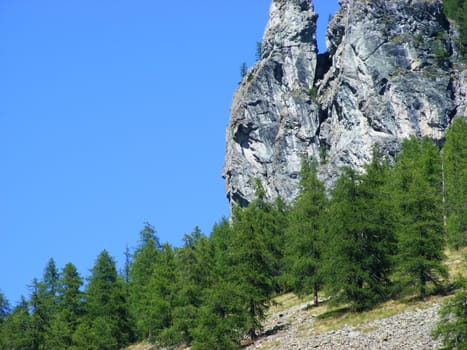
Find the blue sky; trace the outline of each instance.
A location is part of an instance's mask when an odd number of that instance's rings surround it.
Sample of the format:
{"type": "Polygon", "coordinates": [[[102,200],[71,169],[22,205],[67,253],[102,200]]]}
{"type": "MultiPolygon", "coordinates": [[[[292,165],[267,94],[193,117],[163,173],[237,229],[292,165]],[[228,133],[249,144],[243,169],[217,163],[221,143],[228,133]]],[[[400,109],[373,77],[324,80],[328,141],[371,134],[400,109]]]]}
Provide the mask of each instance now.
{"type": "MultiPolygon", "coordinates": [[[[106,248],[121,264],[126,246],[135,247],[144,222],[151,222],[162,242],[180,245],[182,236],[197,225],[208,235],[213,224],[229,214],[221,171],[224,159],[225,133],[232,95],[240,78],[241,62],[254,63],[256,42],[261,40],[271,0],[238,0],[234,2],[205,1],[103,0],[1,0],[0,5],[0,205],[0,289],[14,305],[22,294],[28,295],[27,285],[35,277],[41,278],[46,262],[53,256],[59,269],[69,262],[74,263],[85,277],[100,251],[106,248]]],[[[337,0],[315,0],[315,10],[320,16],[318,36],[322,49],[325,23],[337,7],[337,0]]]]}

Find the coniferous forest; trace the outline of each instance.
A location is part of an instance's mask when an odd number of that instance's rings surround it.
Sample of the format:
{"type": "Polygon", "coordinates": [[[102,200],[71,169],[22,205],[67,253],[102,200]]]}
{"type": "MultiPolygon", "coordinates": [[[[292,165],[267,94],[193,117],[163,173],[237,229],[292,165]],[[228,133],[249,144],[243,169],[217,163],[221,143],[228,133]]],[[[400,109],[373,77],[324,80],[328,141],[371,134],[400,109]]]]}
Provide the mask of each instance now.
{"type": "MultiPolygon", "coordinates": [[[[443,263],[445,248],[458,249],[467,246],[466,192],[467,188],[467,121],[459,117],[449,129],[442,147],[427,139],[410,138],[403,142],[401,151],[393,162],[384,158],[378,148],[374,149],[373,158],[362,173],[344,168],[330,193],[318,178],[315,161],[304,159],[300,176],[300,196],[289,206],[279,199],[272,204],[265,201],[261,183],[257,183],[256,199],[245,208],[234,208],[231,220],[223,219],[215,224],[208,237],[196,227],[183,237],[183,247],[175,247],[160,241],[153,226],[145,224],[139,236],[136,250],[126,251],[123,271],[117,271],[115,259],[105,250],[98,255],[89,276],[82,276],[71,262],[58,268],[52,258],[46,265],[42,276],[31,281],[30,294],[15,305],[11,305],[0,292],[0,348],[11,350],[69,349],[76,350],[116,350],[135,342],[148,341],[167,346],[190,344],[193,349],[237,349],[245,339],[253,339],[261,334],[261,323],[275,295],[291,291],[299,295],[311,295],[316,304],[325,297],[329,303],[347,305],[351,312],[367,310],[386,300],[411,295],[423,298],[434,293],[442,293],[453,287],[453,277],[449,279],[443,263]]],[[[444,323],[437,331],[449,349],[450,342],[459,348],[465,345],[465,288],[444,310],[444,323]]]]}

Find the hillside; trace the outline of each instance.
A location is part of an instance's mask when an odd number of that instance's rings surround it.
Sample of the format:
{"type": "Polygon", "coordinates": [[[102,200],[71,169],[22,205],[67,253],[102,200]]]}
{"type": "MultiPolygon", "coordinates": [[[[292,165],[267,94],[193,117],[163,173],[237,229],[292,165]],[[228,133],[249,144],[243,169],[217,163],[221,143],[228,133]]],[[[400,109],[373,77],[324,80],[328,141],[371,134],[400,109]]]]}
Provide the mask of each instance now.
{"type": "MultiPolygon", "coordinates": [[[[348,349],[437,349],[442,343],[431,336],[432,329],[439,320],[438,312],[441,304],[450,296],[433,296],[424,301],[407,298],[387,302],[370,311],[357,314],[347,313],[344,308],[329,308],[325,302],[319,307],[311,307],[311,298],[300,299],[292,294],[287,294],[277,298],[277,304],[271,309],[268,317],[264,324],[266,334],[270,333],[245,349],[252,350],[317,349],[343,350],[348,349]]],[[[467,278],[467,247],[459,251],[448,251],[446,264],[452,276],[461,275],[467,278]]]]}
{"type": "MultiPolygon", "coordinates": [[[[353,349],[392,349],[396,350],[415,349],[437,349],[441,344],[440,339],[433,339],[431,332],[439,318],[438,312],[442,303],[451,296],[432,296],[423,302],[409,297],[399,300],[389,301],[370,311],[355,314],[346,312],[344,308],[330,308],[324,300],[319,307],[312,307],[312,296],[300,298],[290,293],[276,298],[274,306],[269,310],[267,319],[263,322],[263,335],[253,343],[245,347],[246,350],[281,350],[304,349],[342,350],[353,349]]],[[[467,247],[459,251],[448,251],[446,264],[452,276],[460,274],[467,278],[467,247]]],[[[140,344],[129,347],[125,350],[167,350],[169,349],[155,347],[149,344],[140,344]]],[[[189,347],[182,347],[177,350],[189,350],[189,347]]]]}

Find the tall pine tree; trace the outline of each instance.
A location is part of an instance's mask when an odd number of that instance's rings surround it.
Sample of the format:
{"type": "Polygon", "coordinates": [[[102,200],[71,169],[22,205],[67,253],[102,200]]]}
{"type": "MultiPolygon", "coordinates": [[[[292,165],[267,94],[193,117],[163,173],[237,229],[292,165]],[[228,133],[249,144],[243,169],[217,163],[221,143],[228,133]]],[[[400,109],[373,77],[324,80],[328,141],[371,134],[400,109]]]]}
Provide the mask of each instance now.
{"type": "Polygon", "coordinates": [[[3,345],[5,349],[24,350],[30,350],[34,348],[35,344],[31,321],[31,316],[29,312],[29,305],[27,300],[23,297],[21,297],[21,301],[13,309],[11,313],[10,312],[3,325],[3,345]]]}
{"type": "Polygon", "coordinates": [[[413,137],[403,142],[402,151],[397,158],[394,177],[395,199],[399,206],[398,211],[399,218],[398,233],[398,265],[407,285],[412,285],[417,288],[422,299],[427,295],[427,283],[432,282],[438,285],[440,277],[447,277],[447,271],[443,265],[445,241],[443,233],[442,182],[441,160],[438,147],[426,137],[420,141],[413,137]]]}
{"type": "Polygon", "coordinates": [[[345,168],[334,189],[329,212],[328,229],[330,241],[327,260],[327,271],[328,287],[335,297],[335,300],[350,303],[351,309],[357,311],[370,307],[388,297],[390,293],[390,276],[395,245],[394,222],[392,217],[389,196],[385,188],[384,180],[387,176],[387,167],[380,157],[378,152],[374,152],[372,163],[366,167],[364,175],[359,175],[352,169],[345,168]]]}
{"type": "Polygon", "coordinates": [[[140,339],[146,339],[151,338],[154,334],[152,316],[152,310],[148,310],[148,305],[151,305],[153,292],[149,283],[150,283],[160,252],[161,246],[154,227],[146,223],[143,229],[140,233],[140,239],[139,244],[133,255],[133,259],[130,264],[128,273],[129,277],[129,290],[130,308],[132,316],[135,322],[137,337],[140,339]]]}
{"type": "Polygon", "coordinates": [[[303,160],[300,175],[300,193],[289,215],[288,227],[286,233],[286,264],[290,274],[294,291],[300,295],[305,295],[313,292],[315,305],[318,305],[318,293],[322,289],[324,281],[323,269],[324,259],[325,237],[325,219],[328,202],[324,184],[317,177],[316,165],[310,161],[303,160]]]}
{"type": "Polygon", "coordinates": [[[119,278],[117,273],[114,259],[104,250],[99,255],[94,266],[86,288],[85,305],[85,318],[84,316],[73,336],[73,349],[106,350],[114,350],[122,347],[128,344],[132,339],[132,335],[127,303],[124,290],[123,282],[119,278]]]}
{"type": "Polygon", "coordinates": [[[446,141],[443,148],[443,157],[445,189],[445,198],[448,240],[451,246],[457,249],[467,245],[467,135],[467,122],[465,118],[459,117],[453,123],[446,132],[446,141]]]}
{"type": "Polygon", "coordinates": [[[58,311],[48,327],[48,332],[45,341],[47,349],[52,350],[69,349],[74,345],[72,339],[80,320],[84,315],[84,307],[83,303],[84,295],[81,289],[83,282],[76,268],[72,263],[68,263],[62,270],[58,283],[57,296],[57,307],[58,311]]]}
{"type": "Polygon", "coordinates": [[[276,228],[270,214],[269,207],[264,201],[259,190],[258,199],[249,204],[247,208],[235,208],[232,227],[233,233],[232,242],[229,253],[231,271],[230,275],[233,282],[237,283],[244,296],[244,304],[246,308],[246,322],[245,327],[249,336],[253,339],[257,337],[257,331],[261,329],[261,321],[265,316],[265,312],[270,304],[274,290],[275,258],[273,252],[269,247],[271,234],[276,228]]]}

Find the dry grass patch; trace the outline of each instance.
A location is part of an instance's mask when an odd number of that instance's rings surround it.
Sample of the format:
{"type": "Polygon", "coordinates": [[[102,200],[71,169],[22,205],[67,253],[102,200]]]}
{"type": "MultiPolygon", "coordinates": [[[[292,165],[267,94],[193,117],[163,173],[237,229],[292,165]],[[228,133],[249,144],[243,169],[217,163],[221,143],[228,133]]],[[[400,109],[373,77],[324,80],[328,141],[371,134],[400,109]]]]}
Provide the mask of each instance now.
{"type": "Polygon", "coordinates": [[[448,249],[445,253],[447,258],[445,264],[449,271],[451,280],[455,278],[460,275],[467,279],[467,247],[463,248],[458,250],[454,250],[448,249]]]}
{"type": "Polygon", "coordinates": [[[312,295],[306,296],[301,298],[292,293],[286,293],[288,294],[281,295],[275,298],[274,298],[272,307],[269,310],[269,314],[281,313],[282,312],[290,309],[294,307],[298,307],[309,302],[311,304],[313,299],[312,295]]]}
{"type": "Polygon", "coordinates": [[[138,343],[140,344],[135,344],[128,347],[124,350],[152,350],[154,349],[154,345],[153,344],[145,343],[138,343]]]}

